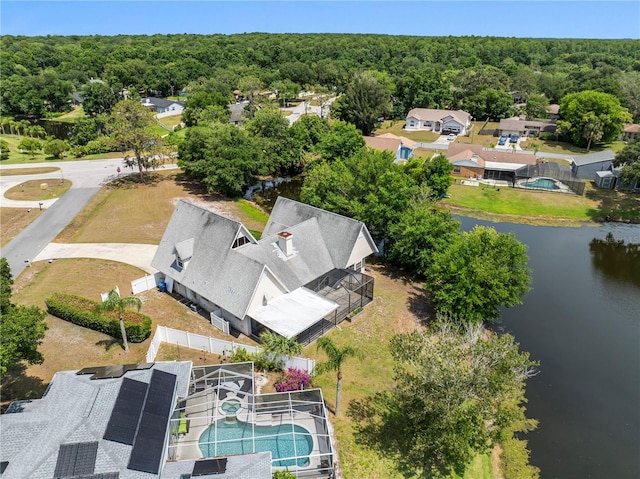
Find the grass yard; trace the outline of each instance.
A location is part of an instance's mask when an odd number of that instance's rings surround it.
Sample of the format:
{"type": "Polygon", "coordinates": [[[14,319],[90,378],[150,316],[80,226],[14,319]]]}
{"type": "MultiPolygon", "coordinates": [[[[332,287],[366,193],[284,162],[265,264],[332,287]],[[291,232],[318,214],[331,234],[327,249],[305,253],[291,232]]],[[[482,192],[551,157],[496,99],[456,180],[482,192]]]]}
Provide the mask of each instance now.
{"type": "Polygon", "coordinates": [[[2,207],[0,210],[0,247],[3,247],[24,229],[42,214],[43,210],[22,208],[12,208],[2,207]]]}
{"type": "Polygon", "coordinates": [[[171,128],[181,123],[181,114],[176,114],[178,115],[174,115],[161,118],[158,118],[157,121],[166,127],[171,128]]]}
{"type": "Polygon", "coordinates": [[[31,201],[38,201],[59,198],[71,187],[71,182],[68,180],[48,179],[50,180],[29,180],[8,190],[4,196],[8,199],[12,200],[31,201]]]}
{"type": "MultiPolygon", "coordinates": [[[[119,341],[107,335],[69,323],[48,314],[46,321],[49,328],[39,349],[45,357],[43,364],[21,368],[3,377],[2,402],[17,398],[40,397],[56,371],[78,369],[94,365],[99,365],[144,362],[150,339],[140,343],[130,343],[130,353],[126,354],[119,341]]],[[[130,292],[130,281],[143,276],[144,272],[132,266],[121,263],[90,259],[63,259],[52,262],[37,262],[23,272],[14,282],[14,303],[36,305],[44,308],[44,300],[54,292],[76,294],[98,301],[100,294],[118,286],[123,294],[130,292]]],[[[199,334],[230,340],[230,338],[214,327],[207,320],[176,301],[167,294],[151,290],[138,295],[143,303],[141,312],[152,317],[154,331],[158,324],[199,334]]],[[[232,340],[249,344],[256,344],[248,338],[240,337],[232,340]]]]}
{"type": "Polygon", "coordinates": [[[496,221],[506,221],[533,224],[578,225],[593,221],[602,221],[608,215],[614,220],[629,222],[638,222],[640,218],[640,195],[636,194],[597,189],[588,183],[584,196],[517,189],[506,187],[499,188],[481,185],[476,187],[453,184],[449,190],[450,198],[442,199],[441,204],[451,209],[455,213],[496,221]]]}
{"type": "Polygon", "coordinates": [[[37,175],[45,174],[61,170],[57,167],[37,167],[35,168],[18,168],[4,169],[0,169],[0,176],[10,176],[33,175],[39,174],[37,175]]]}
{"type": "Polygon", "coordinates": [[[386,133],[390,133],[410,139],[417,142],[432,142],[439,138],[440,134],[427,131],[408,131],[404,130],[405,122],[404,120],[387,120],[377,126],[375,133],[378,135],[386,133]]]}
{"type": "Polygon", "coordinates": [[[73,107],[72,111],[66,113],[57,117],[51,118],[51,121],[56,121],[74,123],[80,118],[84,118],[86,116],[84,111],[81,105],[73,107]]]}

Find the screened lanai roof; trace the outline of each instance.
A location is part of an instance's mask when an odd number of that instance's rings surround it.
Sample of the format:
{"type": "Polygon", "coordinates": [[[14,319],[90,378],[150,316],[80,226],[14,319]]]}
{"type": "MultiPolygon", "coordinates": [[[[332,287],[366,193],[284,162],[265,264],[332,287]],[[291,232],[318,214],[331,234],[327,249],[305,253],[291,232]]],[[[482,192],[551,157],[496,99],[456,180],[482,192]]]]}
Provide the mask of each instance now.
{"type": "Polygon", "coordinates": [[[273,300],[266,305],[249,312],[249,316],[269,329],[289,339],[304,331],[338,308],[338,304],[322,297],[306,288],[302,287],[273,300]]]}

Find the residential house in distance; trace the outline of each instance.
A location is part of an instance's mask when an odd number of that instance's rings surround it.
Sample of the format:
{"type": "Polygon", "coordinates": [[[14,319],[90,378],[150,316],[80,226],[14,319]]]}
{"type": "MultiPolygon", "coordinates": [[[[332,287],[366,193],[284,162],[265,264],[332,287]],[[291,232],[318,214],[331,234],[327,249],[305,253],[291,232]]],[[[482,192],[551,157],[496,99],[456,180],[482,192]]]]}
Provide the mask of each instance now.
{"type": "Polygon", "coordinates": [[[230,112],[230,118],[228,123],[236,125],[240,125],[244,119],[245,115],[244,116],[245,108],[249,103],[246,101],[242,101],[237,103],[228,105],[230,112]]]}
{"type": "Polygon", "coordinates": [[[454,111],[448,110],[420,108],[414,108],[408,112],[406,119],[405,130],[425,130],[443,134],[452,133],[464,135],[469,132],[471,125],[471,115],[461,110],[454,111]]]}
{"type": "Polygon", "coordinates": [[[539,136],[541,132],[550,133],[555,133],[556,127],[554,123],[536,120],[527,120],[521,117],[513,117],[500,120],[499,127],[499,135],[505,135],[510,136],[514,134],[522,138],[533,137],[539,136]]]}
{"type": "Polygon", "coordinates": [[[322,394],[319,389],[271,394],[254,394],[255,376],[252,363],[193,366],[190,361],[173,361],[84,368],[78,371],[62,371],[55,374],[45,394],[41,399],[14,402],[0,418],[0,461],[3,479],[45,478],[138,479],[213,477],[220,479],[271,479],[274,470],[287,468],[297,477],[327,479],[333,477],[333,455],[322,394]]]}
{"type": "Polygon", "coordinates": [[[480,145],[460,143],[449,143],[446,155],[450,163],[454,164],[453,175],[469,178],[474,178],[515,181],[515,172],[524,166],[537,164],[537,159],[534,154],[517,152],[485,149],[480,145]]]}
{"type": "Polygon", "coordinates": [[[404,164],[412,157],[415,146],[415,142],[406,138],[389,133],[380,135],[363,137],[367,147],[382,151],[390,151],[395,157],[394,163],[399,164],[404,164]]]}
{"type": "Polygon", "coordinates": [[[607,171],[612,169],[612,162],[615,157],[615,153],[611,150],[604,150],[604,151],[582,155],[575,156],[571,158],[571,167],[573,174],[579,178],[590,180],[594,180],[596,176],[596,171],[607,171]]]}
{"type": "Polygon", "coordinates": [[[553,122],[557,121],[559,118],[559,105],[557,104],[550,104],[547,109],[547,112],[549,120],[553,122]]]}
{"type": "Polygon", "coordinates": [[[152,111],[156,113],[161,113],[174,112],[175,114],[179,114],[184,110],[185,102],[168,100],[162,98],[152,97],[146,97],[140,100],[142,105],[148,108],[152,111]]]}
{"type": "Polygon", "coordinates": [[[373,297],[373,278],[364,274],[366,257],[378,251],[365,225],[358,221],[279,196],[276,202],[260,241],[241,223],[184,201],[178,203],[151,264],[164,275],[167,290],[185,298],[206,311],[217,321],[228,321],[230,326],[248,336],[257,337],[262,330],[267,329],[286,337],[309,343],[345,319],[349,313],[369,303],[373,297]]]}
{"type": "Polygon", "coordinates": [[[619,139],[623,141],[630,141],[640,139],[640,124],[624,124],[622,132],[619,139]]]}

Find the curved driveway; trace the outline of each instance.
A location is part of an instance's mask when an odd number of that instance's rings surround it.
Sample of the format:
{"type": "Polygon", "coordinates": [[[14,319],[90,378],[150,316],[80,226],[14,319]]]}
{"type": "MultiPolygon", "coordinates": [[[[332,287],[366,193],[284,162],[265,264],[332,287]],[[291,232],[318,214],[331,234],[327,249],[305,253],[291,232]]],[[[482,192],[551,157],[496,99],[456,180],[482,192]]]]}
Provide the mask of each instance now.
{"type": "MultiPolygon", "coordinates": [[[[41,252],[81,210],[103,185],[117,177],[117,167],[122,168],[122,158],[101,160],[88,160],[68,162],[37,163],[30,165],[2,165],[1,170],[16,168],[37,168],[45,166],[56,166],[63,170],[50,173],[18,176],[0,176],[0,206],[5,207],[38,207],[38,202],[17,202],[3,198],[5,191],[13,185],[32,179],[52,180],[67,179],[72,182],[71,188],[60,198],[54,201],[47,202],[42,206],[48,209],[0,250],[0,256],[7,258],[14,278],[20,274],[31,260],[35,260],[41,252]]],[[[160,168],[175,168],[175,165],[165,165],[160,168]]],[[[129,170],[119,174],[131,174],[129,170]]]]}

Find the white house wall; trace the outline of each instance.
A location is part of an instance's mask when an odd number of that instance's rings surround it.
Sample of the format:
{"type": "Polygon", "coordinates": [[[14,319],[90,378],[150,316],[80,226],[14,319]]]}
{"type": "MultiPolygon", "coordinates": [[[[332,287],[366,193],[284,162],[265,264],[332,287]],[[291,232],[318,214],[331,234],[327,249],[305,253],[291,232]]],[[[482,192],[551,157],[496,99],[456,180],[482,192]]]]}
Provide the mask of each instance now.
{"type": "Polygon", "coordinates": [[[275,280],[267,269],[265,269],[262,274],[255,291],[252,299],[247,309],[248,313],[258,308],[263,306],[263,299],[266,295],[267,300],[271,300],[288,292],[275,280]]]}
{"type": "Polygon", "coordinates": [[[367,239],[364,233],[361,231],[355,243],[347,264],[349,266],[359,262],[364,258],[368,256],[374,251],[371,245],[367,239]]]}

